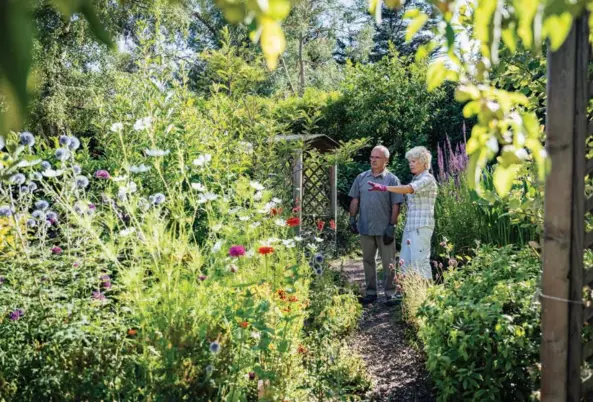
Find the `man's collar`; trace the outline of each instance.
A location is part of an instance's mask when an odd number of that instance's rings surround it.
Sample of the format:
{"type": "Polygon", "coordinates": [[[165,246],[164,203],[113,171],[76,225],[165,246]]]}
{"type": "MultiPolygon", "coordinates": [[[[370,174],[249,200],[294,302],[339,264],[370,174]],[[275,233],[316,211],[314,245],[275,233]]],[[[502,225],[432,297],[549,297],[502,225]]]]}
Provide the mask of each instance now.
{"type": "Polygon", "coordinates": [[[369,170],[369,174],[374,177],[376,177],[380,176],[384,179],[388,172],[388,170],[386,167],[382,172],[376,175],[375,175],[372,170],[373,169],[369,170]]]}

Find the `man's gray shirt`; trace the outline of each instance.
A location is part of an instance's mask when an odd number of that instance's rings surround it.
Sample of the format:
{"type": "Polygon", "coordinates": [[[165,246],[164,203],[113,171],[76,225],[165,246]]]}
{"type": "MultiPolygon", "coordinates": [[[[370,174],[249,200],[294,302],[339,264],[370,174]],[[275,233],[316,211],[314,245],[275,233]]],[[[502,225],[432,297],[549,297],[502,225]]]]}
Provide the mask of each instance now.
{"type": "Polygon", "coordinates": [[[350,197],[359,199],[359,209],[358,230],[361,235],[376,236],[383,235],[385,230],[390,223],[393,205],[404,203],[403,195],[389,192],[369,191],[370,186],[367,181],[370,181],[388,186],[395,186],[400,185],[400,180],[386,169],[379,175],[374,177],[371,170],[359,174],[355,180],[349,192],[350,197]]]}

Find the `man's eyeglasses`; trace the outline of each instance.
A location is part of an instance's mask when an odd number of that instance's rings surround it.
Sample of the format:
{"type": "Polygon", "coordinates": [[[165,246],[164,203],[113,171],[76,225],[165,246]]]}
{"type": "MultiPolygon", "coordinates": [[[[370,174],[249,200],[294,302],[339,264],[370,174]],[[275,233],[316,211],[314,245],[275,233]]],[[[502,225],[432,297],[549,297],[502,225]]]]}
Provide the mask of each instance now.
{"type": "Polygon", "coordinates": [[[384,159],[386,158],[382,157],[371,156],[370,158],[371,160],[380,159],[384,159]]]}

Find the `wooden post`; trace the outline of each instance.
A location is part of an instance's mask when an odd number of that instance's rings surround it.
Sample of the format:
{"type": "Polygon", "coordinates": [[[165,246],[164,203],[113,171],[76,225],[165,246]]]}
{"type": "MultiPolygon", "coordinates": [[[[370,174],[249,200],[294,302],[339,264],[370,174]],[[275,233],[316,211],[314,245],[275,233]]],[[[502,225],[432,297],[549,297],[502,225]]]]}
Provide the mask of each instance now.
{"type": "MultiPolygon", "coordinates": [[[[574,151],[573,136],[575,109],[575,76],[576,36],[574,26],[564,44],[555,52],[548,53],[547,116],[546,127],[547,133],[546,148],[551,161],[551,171],[546,179],[543,258],[542,291],[544,295],[565,299],[569,298],[569,282],[571,255],[572,192],[574,151]]],[[[565,402],[567,398],[569,303],[548,298],[542,296],[542,328],[541,361],[542,368],[541,385],[541,402],[565,402]]]]}
{"type": "MultiPolygon", "coordinates": [[[[589,39],[588,19],[585,15],[578,18],[575,23],[576,46],[575,79],[575,101],[573,153],[574,157],[573,163],[572,222],[571,257],[570,270],[570,300],[578,301],[582,300],[583,292],[583,280],[584,270],[583,266],[584,242],[584,201],[585,195],[584,188],[586,139],[588,128],[587,107],[589,99],[588,83],[589,39]]],[[[581,398],[582,379],[581,381],[582,349],[583,305],[570,302],[569,306],[568,372],[567,385],[568,402],[579,402],[581,398]]]]}
{"type": "Polygon", "coordinates": [[[338,206],[337,197],[338,193],[337,186],[337,176],[338,168],[337,164],[330,167],[330,183],[331,193],[330,197],[331,211],[331,216],[336,224],[336,228],[334,231],[334,247],[336,251],[337,249],[337,212],[338,206]]]}
{"type": "Polygon", "coordinates": [[[294,157],[293,174],[293,206],[300,206],[298,213],[300,223],[298,231],[300,235],[302,224],[302,211],[303,189],[303,150],[297,150],[294,157]]]}

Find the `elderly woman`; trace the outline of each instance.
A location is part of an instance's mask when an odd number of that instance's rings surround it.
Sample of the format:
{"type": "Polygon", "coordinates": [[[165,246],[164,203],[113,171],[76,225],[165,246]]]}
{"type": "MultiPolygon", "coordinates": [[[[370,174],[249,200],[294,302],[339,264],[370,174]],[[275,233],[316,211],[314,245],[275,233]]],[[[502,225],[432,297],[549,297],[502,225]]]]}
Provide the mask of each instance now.
{"type": "Polygon", "coordinates": [[[410,169],[414,177],[409,185],[390,186],[369,182],[372,188],[368,191],[388,191],[393,193],[406,195],[407,214],[401,249],[400,260],[403,272],[415,272],[427,279],[432,279],[430,264],[431,239],[435,224],[434,215],[434,209],[437,193],[437,184],[435,179],[429,171],[432,157],[429,151],[424,147],[415,147],[408,151],[405,156],[409,163],[410,169]]]}

